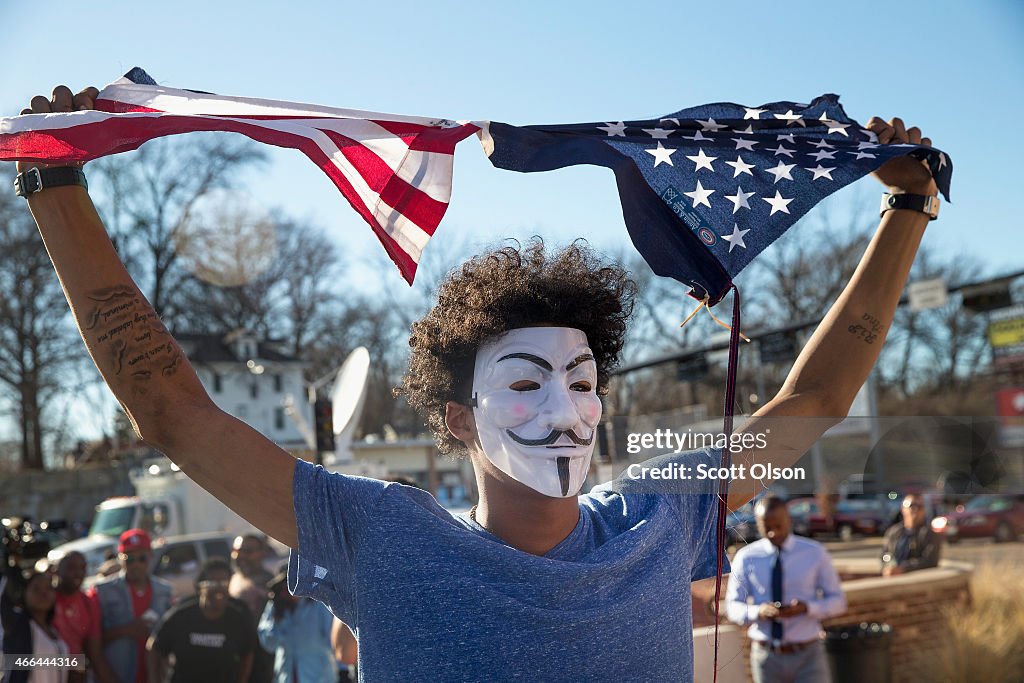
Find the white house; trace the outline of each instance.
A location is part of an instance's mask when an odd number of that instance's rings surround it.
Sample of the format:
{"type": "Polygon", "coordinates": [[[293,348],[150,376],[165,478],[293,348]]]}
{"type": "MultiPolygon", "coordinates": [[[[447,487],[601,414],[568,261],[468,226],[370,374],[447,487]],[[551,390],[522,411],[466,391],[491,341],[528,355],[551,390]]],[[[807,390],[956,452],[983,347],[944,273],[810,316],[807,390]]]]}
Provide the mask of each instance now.
{"type": "Polygon", "coordinates": [[[195,368],[201,381],[213,400],[220,408],[245,422],[282,447],[292,451],[300,451],[308,448],[299,430],[286,413],[285,400],[290,394],[296,409],[309,425],[313,425],[313,411],[307,401],[303,373],[308,363],[282,353],[278,343],[260,338],[247,330],[237,330],[226,335],[206,334],[177,334],[176,339],[195,368]]]}

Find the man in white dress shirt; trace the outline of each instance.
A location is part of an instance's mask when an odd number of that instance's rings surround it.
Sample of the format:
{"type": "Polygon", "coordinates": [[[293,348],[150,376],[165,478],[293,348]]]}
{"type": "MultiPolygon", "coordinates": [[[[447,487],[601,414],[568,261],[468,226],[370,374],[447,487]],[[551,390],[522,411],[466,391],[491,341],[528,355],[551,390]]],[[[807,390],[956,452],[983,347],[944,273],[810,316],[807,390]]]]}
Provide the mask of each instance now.
{"type": "Polygon", "coordinates": [[[787,507],[780,498],[768,494],[758,503],[755,510],[762,539],[739,550],[733,561],[726,597],[728,619],[740,625],[749,625],[748,635],[752,641],[751,666],[755,683],[823,683],[831,680],[823,643],[821,621],[845,612],[847,604],[838,577],[827,552],[820,543],[790,534],[791,523],[787,507]]]}

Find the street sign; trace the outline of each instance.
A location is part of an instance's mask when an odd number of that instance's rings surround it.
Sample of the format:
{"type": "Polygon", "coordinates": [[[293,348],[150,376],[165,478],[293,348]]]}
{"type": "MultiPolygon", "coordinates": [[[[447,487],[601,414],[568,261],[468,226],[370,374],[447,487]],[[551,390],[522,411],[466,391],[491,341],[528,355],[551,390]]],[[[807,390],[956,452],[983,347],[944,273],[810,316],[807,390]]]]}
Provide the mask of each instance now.
{"type": "Polygon", "coordinates": [[[1024,362],[1024,305],[1018,305],[991,312],[989,316],[988,336],[993,352],[993,360],[995,365],[1002,366],[1024,362]]]}
{"type": "Polygon", "coordinates": [[[943,278],[934,278],[936,279],[923,280],[910,283],[907,289],[909,304],[912,311],[918,311],[941,307],[948,303],[948,293],[946,284],[943,278]]]}
{"type": "Polygon", "coordinates": [[[709,366],[707,358],[703,352],[699,354],[677,362],[677,378],[679,381],[692,382],[700,381],[706,378],[709,373],[709,366]]]}
{"type": "Polygon", "coordinates": [[[1014,447],[1024,446],[1024,387],[1014,387],[996,390],[997,413],[1000,419],[999,438],[1001,446],[1014,447]]]}
{"type": "Polygon", "coordinates": [[[799,349],[795,332],[777,332],[762,336],[758,340],[759,355],[762,363],[782,363],[789,362],[795,359],[799,349]]]}

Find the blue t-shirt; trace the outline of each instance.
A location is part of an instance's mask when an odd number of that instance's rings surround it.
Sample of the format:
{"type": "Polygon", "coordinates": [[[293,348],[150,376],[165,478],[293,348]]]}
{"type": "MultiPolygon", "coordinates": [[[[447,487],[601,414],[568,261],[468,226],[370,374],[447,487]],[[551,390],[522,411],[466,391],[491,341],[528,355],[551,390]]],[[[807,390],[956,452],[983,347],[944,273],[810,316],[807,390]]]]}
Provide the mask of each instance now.
{"type": "MultiPolygon", "coordinates": [[[[541,558],[510,547],[467,517],[450,515],[429,493],[408,486],[333,473],[300,461],[294,475],[294,500],[299,542],[289,559],[289,590],[321,601],[353,629],[358,637],[360,678],[370,681],[591,681],[692,681],[693,665],[690,582],[715,575],[716,481],[705,482],[684,493],[619,492],[609,483],[579,497],[580,519],[568,537],[541,558]]],[[[718,453],[702,451],[671,456],[674,462],[718,464],[718,453]]]]}

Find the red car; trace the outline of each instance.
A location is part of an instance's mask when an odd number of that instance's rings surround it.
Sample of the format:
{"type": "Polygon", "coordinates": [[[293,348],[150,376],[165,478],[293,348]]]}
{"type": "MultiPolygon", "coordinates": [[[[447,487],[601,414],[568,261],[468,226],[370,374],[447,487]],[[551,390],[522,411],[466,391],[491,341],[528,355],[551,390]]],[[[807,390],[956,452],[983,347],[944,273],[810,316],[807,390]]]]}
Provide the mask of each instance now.
{"type": "Polygon", "coordinates": [[[821,511],[818,501],[814,498],[807,497],[794,499],[787,502],[787,508],[790,515],[793,533],[803,536],[812,537],[817,534],[830,533],[834,530],[827,522],[821,511]]]}
{"type": "Polygon", "coordinates": [[[791,519],[793,533],[810,537],[821,534],[837,534],[844,540],[850,539],[854,534],[869,535],[882,535],[889,525],[889,516],[884,503],[878,500],[865,498],[840,501],[837,505],[835,514],[831,520],[827,520],[821,510],[818,501],[813,498],[798,498],[787,503],[791,519]]]}
{"type": "Polygon", "coordinates": [[[872,535],[882,535],[890,525],[891,518],[887,506],[883,500],[878,498],[857,498],[840,501],[837,506],[834,523],[839,535],[846,540],[853,534],[872,535]]]}
{"type": "Polygon", "coordinates": [[[931,521],[932,529],[951,543],[963,538],[993,538],[998,542],[1014,541],[1024,530],[1024,495],[978,495],[947,515],[937,517],[931,521]]]}

